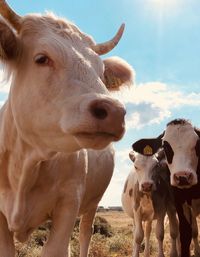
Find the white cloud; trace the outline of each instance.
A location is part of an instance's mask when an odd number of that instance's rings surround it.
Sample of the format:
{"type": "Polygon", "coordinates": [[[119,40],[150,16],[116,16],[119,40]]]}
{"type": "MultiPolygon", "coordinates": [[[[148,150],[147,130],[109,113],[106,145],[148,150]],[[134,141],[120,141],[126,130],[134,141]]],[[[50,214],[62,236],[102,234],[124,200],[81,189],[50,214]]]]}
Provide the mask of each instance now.
{"type": "Polygon", "coordinates": [[[139,129],[147,125],[158,124],[166,118],[170,117],[173,109],[185,106],[200,106],[200,93],[196,93],[192,92],[188,94],[180,91],[181,90],[174,90],[170,89],[170,85],[165,84],[160,82],[148,82],[150,83],[138,84],[135,88],[131,89],[125,89],[121,92],[114,95],[127,106],[127,117],[126,122],[127,128],[132,128],[139,129]]]}
{"type": "Polygon", "coordinates": [[[2,69],[0,69],[0,93],[8,93],[10,89],[10,81],[7,81],[4,77],[4,70],[2,69]]]}
{"type": "Polygon", "coordinates": [[[99,205],[108,206],[121,206],[121,196],[126,178],[131,168],[131,163],[132,163],[129,159],[129,155],[130,149],[125,149],[121,150],[115,151],[115,168],[113,176],[111,180],[111,182],[102,199],[99,205]]]}

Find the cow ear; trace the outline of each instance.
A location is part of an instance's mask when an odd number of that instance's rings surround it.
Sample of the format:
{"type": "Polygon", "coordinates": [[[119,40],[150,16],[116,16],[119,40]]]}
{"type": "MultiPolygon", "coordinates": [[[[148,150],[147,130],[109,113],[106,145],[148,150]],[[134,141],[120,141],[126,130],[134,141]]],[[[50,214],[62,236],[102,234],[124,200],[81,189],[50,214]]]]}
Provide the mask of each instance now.
{"type": "Polygon", "coordinates": [[[199,137],[200,137],[200,129],[196,128],[194,128],[194,130],[199,137]]]}
{"type": "Polygon", "coordinates": [[[132,150],[129,154],[129,157],[134,163],[135,159],[135,152],[133,151],[132,150]]]}
{"type": "Polygon", "coordinates": [[[105,69],[104,74],[104,82],[108,90],[115,91],[120,90],[120,87],[125,85],[130,86],[128,85],[134,84],[135,73],[133,69],[127,62],[122,59],[118,57],[111,57],[104,60],[105,69]]]}
{"type": "Polygon", "coordinates": [[[159,165],[164,168],[168,167],[167,166],[166,158],[164,157],[166,157],[165,154],[164,149],[162,149],[158,150],[158,152],[156,153],[156,157],[159,162],[159,165]]]}
{"type": "Polygon", "coordinates": [[[0,20],[0,59],[3,61],[14,59],[17,55],[18,47],[18,41],[16,36],[13,30],[2,20],[0,20]]]}
{"type": "Polygon", "coordinates": [[[164,149],[159,149],[161,150],[157,150],[159,151],[155,154],[157,159],[158,159],[159,162],[163,161],[164,159],[165,161],[165,154],[164,149]]]}

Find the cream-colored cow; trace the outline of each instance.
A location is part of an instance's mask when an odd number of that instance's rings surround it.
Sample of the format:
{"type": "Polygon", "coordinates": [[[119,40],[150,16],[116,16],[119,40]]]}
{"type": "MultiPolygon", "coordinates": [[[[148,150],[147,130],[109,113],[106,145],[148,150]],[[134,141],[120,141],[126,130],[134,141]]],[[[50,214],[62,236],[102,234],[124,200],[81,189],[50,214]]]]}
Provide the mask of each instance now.
{"type": "Polygon", "coordinates": [[[145,235],[145,244],[144,257],[150,257],[150,234],[153,220],[156,219],[156,235],[158,242],[158,257],[164,257],[163,245],[164,233],[164,220],[166,213],[168,214],[170,227],[170,233],[172,245],[170,255],[170,257],[177,257],[178,255],[176,244],[178,235],[178,223],[176,217],[176,211],[169,183],[169,174],[166,166],[162,167],[158,158],[155,154],[151,155],[145,155],[133,151],[130,153],[130,157],[134,164],[127,178],[122,195],[122,202],[123,208],[128,215],[133,218],[134,226],[133,232],[134,236],[133,242],[133,257],[139,257],[140,247],[145,235]]]}
{"type": "Polygon", "coordinates": [[[87,256],[88,247],[91,234],[91,225],[97,205],[103,194],[110,180],[113,170],[113,151],[109,145],[113,141],[120,140],[124,133],[124,120],[125,110],[123,105],[111,97],[108,90],[119,90],[121,85],[128,83],[132,80],[132,69],[126,62],[116,57],[102,61],[98,55],[108,53],[118,42],[123,32],[123,25],[112,40],[102,44],[96,44],[92,38],[82,32],[73,24],[65,20],[49,15],[28,15],[21,17],[14,12],[4,1],[0,0],[0,12],[4,18],[0,22],[0,59],[5,65],[7,73],[12,82],[8,99],[0,111],[0,253],[0,257],[14,257],[15,251],[13,240],[14,235],[21,241],[25,241],[30,233],[40,224],[48,218],[52,218],[52,228],[47,242],[43,248],[42,257],[61,257],[68,256],[67,251],[69,240],[77,215],[82,215],[80,238],[81,246],[81,257],[87,256]]]}

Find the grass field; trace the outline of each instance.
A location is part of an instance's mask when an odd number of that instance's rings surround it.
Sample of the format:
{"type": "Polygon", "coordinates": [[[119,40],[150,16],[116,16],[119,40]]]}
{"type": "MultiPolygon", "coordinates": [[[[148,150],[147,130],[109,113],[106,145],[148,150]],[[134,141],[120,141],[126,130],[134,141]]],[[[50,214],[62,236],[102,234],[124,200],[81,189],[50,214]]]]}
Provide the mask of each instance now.
{"type": "MultiPolygon", "coordinates": [[[[124,212],[112,211],[102,212],[97,213],[97,217],[103,218],[103,220],[96,218],[95,226],[100,233],[95,233],[92,239],[90,249],[90,253],[89,257],[131,257],[132,251],[132,221],[124,212]],[[109,232],[105,236],[105,231],[109,232]]],[[[16,241],[16,246],[17,250],[16,257],[40,257],[42,246],[47,238],[49,229],[48,230],[48,226],[44,226],[34,232],[31,237],[27,244],[21,244],[16,241]]],[[[79,252],[78,241],[78,225],[73,234],[71,242],[71,250],[72,252],[71,257],[78,257],[79,252]]],[[[169,257],[170,243],[168,224],[167,219],[165,222],[165,231],[164,248],[165,256],[169,257]]],[[[157,249],[157,242],[155,236],[154,230],[155,224],[153,224],[153,228],[151,238],[151,256],[156,257],[157,249]]],[[[141,257],[143,257],[144,242],[141,247],[141,257]]]]}

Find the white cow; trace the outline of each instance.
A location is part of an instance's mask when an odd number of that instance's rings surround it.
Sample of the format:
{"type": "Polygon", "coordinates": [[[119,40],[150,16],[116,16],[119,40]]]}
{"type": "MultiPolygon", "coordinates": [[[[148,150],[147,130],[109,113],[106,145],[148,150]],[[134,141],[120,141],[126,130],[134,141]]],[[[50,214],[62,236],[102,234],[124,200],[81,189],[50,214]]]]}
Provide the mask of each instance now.
{"type": "Polygon", "coordinates": [[[0,112],[0,225],[0,257],[15,257],[14,236],[24,242],[30,233],[40,224],[48,218],[52,218],[52,227],[49,238],[42,251],[42,257],[61,257],[68,256],[67,250],[70,237],[77,215],[82,215],[80,238],[81,246],[81,257],[86,257],[90,238],[92,220],[98,203],[110,180],[113,170],[113,151],[108,145],[113,141],[120,140],[124,133],[124,120],[125,110],[123,105],[111,97],[108,90],[119,90],[124,83],[131,83],[133,74],[131,67],[124,61],[119,58],[109,58],[102,62],[99,55],[104,54],[111,50],[119,41],[123,31],[123,25],[112,40],[102,44],[96,44],[92,38],[82,32],[73,24],[65,20],[49,15],[27,15],[21,18],[8,6],[4,0],[0,0],[0,12],[6,21],[0,20],[0,59],[5,65],[8,74],[12,81],[8,99],[0,112]],[[86,148],[95,149],[96,151],[84,150],[86,148]],[[97,151],[107,147],[104,151],[97,151]]]}
{"type": "Polygon", "coordinates": [[[145,226],[145,244],[144,257],[150,257],[150,246],[149,242],[152,224],[152,220],[156,219],[157,222],[156,227],[156,235],[158,242],[158,256],[163,257],[164,255],[163,249],[164,229],[164,220],[166,213],[168,214],[170,227],[170,233],[172,244],[170,255],[170,257],[177,257],[178,255],[176,247],[176,243],[178,235],[178,223],[176,217],[176,212],[169,184],[168,171],[166,167],[161,167],[156,155],[145,155],[132,151],[130,154],[130,158],[134,163],[133,167],[127,178],[122,195],[122,204],[125,211],[134,221],[134,227],[133,232],[134,236],[133,253],[133,257],[139,257],[140,247],[144,237],[143,222],[145,226]]]}

